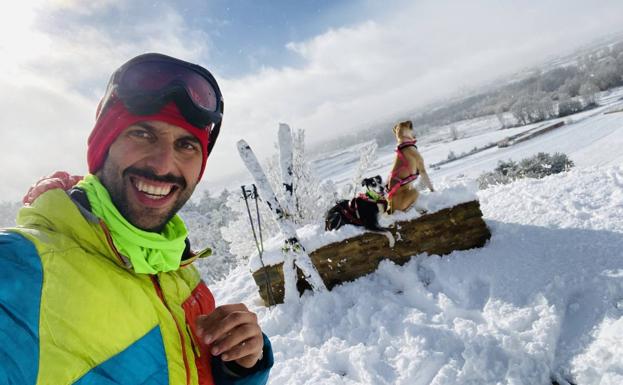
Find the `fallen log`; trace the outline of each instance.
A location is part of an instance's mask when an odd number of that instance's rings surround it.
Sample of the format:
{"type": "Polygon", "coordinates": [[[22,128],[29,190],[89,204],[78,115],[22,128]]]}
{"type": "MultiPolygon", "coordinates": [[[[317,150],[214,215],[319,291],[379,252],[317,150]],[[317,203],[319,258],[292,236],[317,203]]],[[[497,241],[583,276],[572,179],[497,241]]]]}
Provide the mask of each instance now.
{"type": "MultiPolygon", "coordinates": [[[[457,250],[464,250],[484,246],[491,234],[482,217],[479,202],[476,200],[463,203],[409,220],[396,222],[390,229],[396,241],[394,247],[389,246],[388,238],[382,234],[369,232],[338,242],[326,245],[308,253],[325,284],[329,290],[342,283],[354,280],[375,271],[382,260],[388,259],[400,265],[409,261],[412,256],[424,253],[431,255],[445,255],[457,250]]],[[[284,302],[283,262],[262,268],[253,273],[254,279],[259,288],[259,293],[266,306],[284,302]],[[270,284],[274,301],[269,300],[268,291],[268,284],[270,284]]],[[[308,288],[302,277],[302,272],[298,271],[297,287],[300,293],[308,288]]]]}

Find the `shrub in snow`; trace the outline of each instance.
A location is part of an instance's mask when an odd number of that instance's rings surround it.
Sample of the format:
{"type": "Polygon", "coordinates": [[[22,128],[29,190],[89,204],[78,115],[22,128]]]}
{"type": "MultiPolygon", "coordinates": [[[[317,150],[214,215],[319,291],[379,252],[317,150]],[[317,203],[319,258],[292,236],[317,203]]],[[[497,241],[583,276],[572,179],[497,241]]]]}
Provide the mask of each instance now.
{"type": "Polygon", "coordinates": [[[523,159],[518,163],[512,160],[499,162],[497,167],[491,172],[482,174],[477,180],[480,189],[485,189],[491,185],[504,184],[510,183],[517,179],[524,178],[534,178],[538,179],[550,175],[566,171],[573,167],[574,163],[568,158],[566,154],[558,153],[552,155],[545,153],[539,153],[532,157],[523,159]]]}
{"type": "Polygon", "coordinates": [[[558,116],[561,117],[567,116],[582,111],[582,104],[579,100],[566,98],[560,101],[558,105],[558,116]]]}

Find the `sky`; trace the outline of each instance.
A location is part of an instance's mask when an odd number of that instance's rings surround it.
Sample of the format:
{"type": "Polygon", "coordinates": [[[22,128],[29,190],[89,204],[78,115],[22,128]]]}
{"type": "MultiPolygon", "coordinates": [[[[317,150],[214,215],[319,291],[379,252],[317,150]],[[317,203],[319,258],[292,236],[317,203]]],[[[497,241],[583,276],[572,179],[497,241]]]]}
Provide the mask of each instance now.
{"type": "Polygon", "coordinates": [[[222,131],[198,189],[216,191],[245,173],[234,143],[245,138],[262,159],[273,154],[280,121],[305,131],[309,146],[354,132],[375,122],[392,121],[433,101],[456,94],[533,65],[604,36],[623,32],[623,3],[619,0],[586,1],[568,0],[530,1],[436,1],[308,0],[292,1],[214,0],[148,1],[99,0],[87,2],[76,0],[29,0],[15,3],[0,15],[0,116],[0,201],[17,201],[34,181],[59,169],[80,175],[86,173],[86,141],[94,122],[95,109],[111,73],[128,59],[144,52],[160,52],[203,65],[215,75],[224,94],[226,109],[222,131]]]}

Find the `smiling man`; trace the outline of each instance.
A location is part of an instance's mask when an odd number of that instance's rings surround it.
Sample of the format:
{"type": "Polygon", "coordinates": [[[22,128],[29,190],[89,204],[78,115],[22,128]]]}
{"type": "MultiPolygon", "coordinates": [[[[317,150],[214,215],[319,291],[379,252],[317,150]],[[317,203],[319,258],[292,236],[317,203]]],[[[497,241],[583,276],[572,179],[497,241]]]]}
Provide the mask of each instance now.
{"type": "Polygon", "coordinates": [[[96,122],[88,142],[87,158],[90,173],[69,189],[75,181],[61,183],[61,189],[40,188],[28,198],[28,205],[18,213],[18,228],[0,231],[0,384],[215,384],[265,384],[273,361],[269,340],[262,332],[255,315],[241,303],[216,307],[214,298],[191,262],[201,255],[191,252],[185,225],[177,213],[190,197],[201,178],[220,129],[223,111],[223,100],[217,83],[210,73],[202,67],[160,54],[145,54],[130,60],[114,73],[97,111],[96,122]]]}

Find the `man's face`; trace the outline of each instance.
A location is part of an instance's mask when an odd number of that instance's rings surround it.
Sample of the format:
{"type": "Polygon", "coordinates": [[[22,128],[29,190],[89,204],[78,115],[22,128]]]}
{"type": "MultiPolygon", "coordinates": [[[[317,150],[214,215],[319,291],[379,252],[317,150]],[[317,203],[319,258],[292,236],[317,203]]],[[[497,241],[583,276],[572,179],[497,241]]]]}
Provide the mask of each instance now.
{"type": "Polygon", "coordinates": [[[199,140],[183,128],[160,121],[148,121],[135,124],[125,129],[111,145],[106,159],[102,167],[96,174],[107,189],[116,207],[125,218],[136,227],[149,231],[160,232],[166,223],[171,219],[190,197],[197,183],[202,164],[202,149],[199,140]]]}

